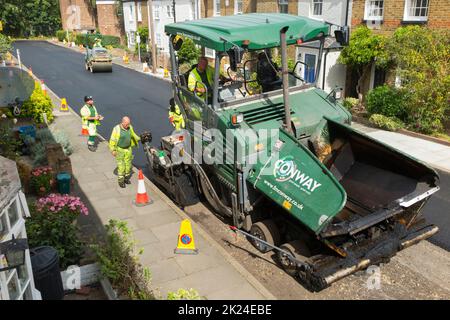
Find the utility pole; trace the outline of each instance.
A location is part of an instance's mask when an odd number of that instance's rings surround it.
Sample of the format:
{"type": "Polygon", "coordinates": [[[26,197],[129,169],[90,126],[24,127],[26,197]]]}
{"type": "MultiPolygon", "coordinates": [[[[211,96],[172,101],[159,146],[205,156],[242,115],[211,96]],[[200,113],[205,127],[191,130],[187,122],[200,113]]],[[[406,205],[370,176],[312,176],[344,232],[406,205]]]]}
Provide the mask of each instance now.
{"type": "Polygon", "coordinates": [[[154,20],[153,13],[153,1],[151,0],[147,0],[148,20],[150,34],[151,40],[151,45],[152,65],[152,71],[154,74],[157,73],[157,60],[155,40],[154,20]]]}

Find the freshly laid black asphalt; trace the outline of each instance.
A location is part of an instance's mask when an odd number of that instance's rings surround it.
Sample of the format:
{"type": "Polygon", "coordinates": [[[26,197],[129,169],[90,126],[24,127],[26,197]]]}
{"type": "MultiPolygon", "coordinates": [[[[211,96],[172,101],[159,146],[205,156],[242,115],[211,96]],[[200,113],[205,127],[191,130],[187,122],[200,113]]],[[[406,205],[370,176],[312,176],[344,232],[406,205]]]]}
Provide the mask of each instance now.
{"type": "MultiPolygon", "coordinates": [[[[65,97],[72,108],[78,113],[83,104],[83,96],[88,95],[93,95],[98,112],[106,117],[99,128],[100,134],[108,139],[114,125],[120,122],[122,116],[127,115],[131,117],[132,123],[138,134],[147,129],[152,132],[154,144],[159,145],[160,137],[169,134],[171,129],[167,116],[168,103],[171,96],[171,87],[169,83],[117,65],[113,65],[113,73],[92,73],[85,71],[84,65],[83,54],[42,41],[19,41],[14,44],[14,49],[20,49],[22,61],[27,67],[32,67],[33,72],[41,79],[60,97],[65,97]]],[[[450,172],[439,171],[441,182],[441,190],[431,197],[423,210],[428,221],[439,226],[440,232],[431,238],[431,242],[445,249],[450,251],[450,172]]],[[[135,154],[134,165],[140,168],[146,168],[144,155],[142,148],[135,154]]]]}
{"type": "MultiPolygon", "coordinates": [[[[91,73],[85,70],[84,63],[84,54],[54,45],[44,41],[18,41],[14,43],[14,49],[20,49],[21,60],[27,67],[31,67],[34,74],[44,81],[46,85],[60,97],[66,98],[69,105],[78,113],[84,103],[83,98],[87,95],[92,95],[98,112],[105,117],[98,129],[99,133],[108,140],[113,127],[120,122],[122,117],[126,115],[130,117],[134,128],[138,134],[146,130],[151,130],[155,142],[159,141],[161,137],[171,132],[171,126],[168,120],[168,108],[171,95],[171,86],[168,82],[113,64],[113,73],[91,73]]],[[[142,147],[135,154],[134,164],[138,167],[145,168],[145,160],[142,147]]]]}

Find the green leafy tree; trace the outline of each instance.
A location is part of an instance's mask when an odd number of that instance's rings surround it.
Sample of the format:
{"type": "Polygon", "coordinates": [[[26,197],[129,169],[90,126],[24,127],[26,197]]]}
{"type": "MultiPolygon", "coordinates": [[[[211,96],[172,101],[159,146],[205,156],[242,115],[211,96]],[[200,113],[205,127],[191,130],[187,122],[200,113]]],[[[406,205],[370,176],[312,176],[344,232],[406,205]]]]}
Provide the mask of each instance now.
{"type": "Polygon", "coordinates": [[[11,36],[19,37],[23,37],[43,35],[46,36],[55,34],[56,31],[61,28],[59,4],[59,0],[0,0],[0,18],[4,25],[4,33],[11,36]]]}
{"type": "Polygon", "coordinates": [[[3,32],[8,35],[15,36],[21,35],[23,31],[26,27],[25,12],[21,7],[24,1],[18,0],[0,0],[0,19],[3,23],[3,32]]]}
{"type": "Polygon", "coordinates": [[[343,49],[339,58],[339,62],[347,65],[355,70],[358,75],[358,82],[356,88],[358,94],[358,98],[362,101],[361,85],[363,80],[371,69],[373,63],[380,58],[383,62],[387,61],[384,58],[384,47],[385,37],[378,35],[374,35],[370,29],[364,26],[362,26],[354,30],[351,35],[349,45],[343,49]]]}
{"type": "Polygon", "coordinates": [[[450,92],[450,30],[433,30],[419,26],[408,26],[397,29],[392,36],[386,43],[386,56],[390,58],[392,64],[401,80],[401,86],[406,95],[406,121],[410,129],[426,133],[430,133],[442,131],[446,114],[449,110],[450,92]]]}
{"type": "Polygon", "coordinates": [[[3,56],[7,51],[11,51],[12,49],[11,42],[9,38],[2,34],[0,34],[0,57],[4,57],[3,56]]]}
{"type": "Polygon", "coordinates": [[[192,40],[188,38],[184,38],[183,43],[178,53],[179,64],[186,63],[191,63],[189,64],[197,63],[197,61],[201,53],[200,49],[198,48],[192,40]]]}
{"type": "Polygon", "coordinates": [[[145,27],[140,27],[138,28],[138,32],[140,36],[141,40],[141,44],[145,45],[147,42],[149,38],[149,31],[148,27],[143,26],[145,27]]]}

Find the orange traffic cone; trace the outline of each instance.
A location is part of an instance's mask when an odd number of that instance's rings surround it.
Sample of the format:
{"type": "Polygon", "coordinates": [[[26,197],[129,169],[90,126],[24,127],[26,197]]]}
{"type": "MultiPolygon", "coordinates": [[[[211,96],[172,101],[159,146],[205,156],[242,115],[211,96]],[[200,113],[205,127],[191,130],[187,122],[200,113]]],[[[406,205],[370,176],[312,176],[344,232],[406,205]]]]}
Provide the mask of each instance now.
{"type": "Polygon", "coordinates": [[[148,196],[146,190],[145,184],[142,171],[143,170],[139,169],[138,182],[138,188],[136,198],[133,202],[136,206],[140,206],[139,207],[148,205],[152,203],[152,201],[148,196]]]}
{"type": "Polygon", "coordinates": [[[41,80],[41,88],[43,92],[44,96],[48,95],[47,94],[47,90],[45,85],[44,80],[41,80]]]}
{"type": "Polygon", "coordinates": [[[89,134],[88,128],[84,125],[82,125],[81,135],[84,136],[88,136],[89,134]]]}

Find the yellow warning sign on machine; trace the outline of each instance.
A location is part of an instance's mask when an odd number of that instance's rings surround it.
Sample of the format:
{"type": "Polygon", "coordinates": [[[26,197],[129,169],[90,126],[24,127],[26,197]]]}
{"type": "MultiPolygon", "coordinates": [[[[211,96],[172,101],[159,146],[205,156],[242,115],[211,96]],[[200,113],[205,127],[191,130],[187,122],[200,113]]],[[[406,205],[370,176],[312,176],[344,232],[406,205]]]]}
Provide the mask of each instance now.
{"type": "Polygon", "coordinates": [[[190,221],[186,219],[181,222],[180,231],[178,237],[178,242],[177,247],[174,251],[174,253],[179,254],[198,254],[198,249],[195,248],[195,244],[190,221]]]}

